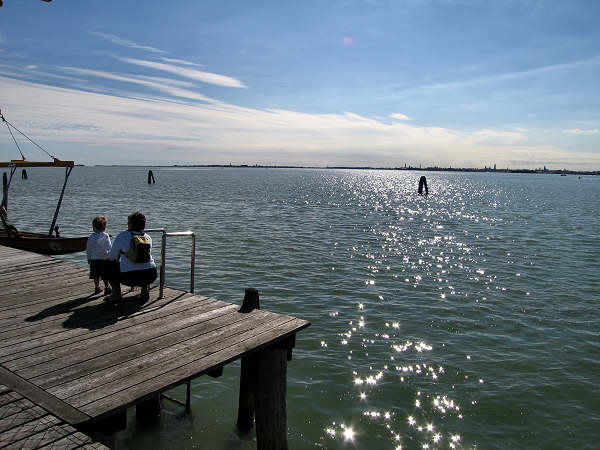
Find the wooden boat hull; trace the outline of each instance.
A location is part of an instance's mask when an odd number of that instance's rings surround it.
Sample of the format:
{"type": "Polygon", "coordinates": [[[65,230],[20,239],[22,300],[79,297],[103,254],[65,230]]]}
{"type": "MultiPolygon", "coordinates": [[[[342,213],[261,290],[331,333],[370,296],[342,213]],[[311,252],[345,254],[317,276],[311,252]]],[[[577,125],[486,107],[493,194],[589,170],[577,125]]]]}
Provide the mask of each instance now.
{"type": "Polygon", "coordinates": [[[86,249],[87,241],[87,237],[64,238],[62,237],[58,238],[36,233],[20,232],[18,238],[13,238],[8,236],[5,230],[0,229],[0,244],[5,246],[47,255],[54,255],[72,253],[83,251],[86,249]]]}

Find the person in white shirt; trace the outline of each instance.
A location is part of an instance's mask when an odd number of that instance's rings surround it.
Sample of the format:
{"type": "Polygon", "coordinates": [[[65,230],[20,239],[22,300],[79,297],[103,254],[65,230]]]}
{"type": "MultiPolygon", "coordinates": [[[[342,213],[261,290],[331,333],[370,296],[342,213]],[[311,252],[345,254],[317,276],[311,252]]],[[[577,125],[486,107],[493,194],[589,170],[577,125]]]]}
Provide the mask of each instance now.
{"type": "Polygon", "coordinates": [[[149,299],[149,288],[151,283],[156,280],[157,276],[156,266],[151,254],[152,240],[148,234],[144,233],[147,218],[140,212],[135,212],[128,217],[128,230],[120,233],[115,239],[108,257],[110,268],[109,280],[114,294],[107,301],[114,302],[122,301],[121,284],[141,287],[140,300],[145,301],[149,299]]]}
{"type": "Polygon", "coordinates": [[[106,295],[111,293],[111,288],[105,275],[106,260],[111,249],[111,239],[106,231],[107,219],[103,216],[97,216],[92,220],[93,233],[89,236],[86,248],[87,258],[90,269],[89,278],[94,280],[95,289],[93,294],[98,294],[102,292],[100,285],[100,280],[104,280],[105,292],[106,295]]]}

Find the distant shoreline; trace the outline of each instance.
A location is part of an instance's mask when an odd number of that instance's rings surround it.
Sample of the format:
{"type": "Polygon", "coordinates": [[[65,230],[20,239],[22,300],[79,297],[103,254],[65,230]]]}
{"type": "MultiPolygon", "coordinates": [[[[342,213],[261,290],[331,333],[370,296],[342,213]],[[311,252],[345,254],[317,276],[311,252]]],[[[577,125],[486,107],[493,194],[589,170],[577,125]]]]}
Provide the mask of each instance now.
{"type": "MultiPolygon", "coordinates": [[[[402,167],[382,167],[360,166],[305,166],[283,165],[269,165],[223,164],[193,164],[187,165],[175,164],[173,165],[95,165],[91,167],[147,167],[170,168],[176,167],[181,168],[257,168],[280,169],[318,169],[371,170],[404,171],[465,172],[500,173],[550,174],[567,175],[600,175],[600,170],[594,171],[584,171],[560,169],[512,169],[508,168],[502,169],[498,169],[486,167],[482,168],[472,168],[414,167],[410,166],[402,167]]],[[[77,166],[85,166],[82,163],[77,166]]]]}

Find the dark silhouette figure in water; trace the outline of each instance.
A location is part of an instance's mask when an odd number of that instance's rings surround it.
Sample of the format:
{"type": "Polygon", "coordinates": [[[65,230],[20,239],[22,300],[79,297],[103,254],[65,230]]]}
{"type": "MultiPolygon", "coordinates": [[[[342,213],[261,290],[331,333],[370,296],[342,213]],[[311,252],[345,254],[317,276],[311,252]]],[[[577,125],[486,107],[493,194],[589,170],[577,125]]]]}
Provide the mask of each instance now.
{"type": "Polygon", "coordinates": [[[155,183],[155,179],[152,170],[149,170],[148,175],[148,176],[147,180],[148,184],[155,183]]]}
{"type": "Polygon", "coordinates": [[[428,195],[428,188],[427,181],[425,176],[421,176],[419,182],[418,189],[418,193],[421,195],[428,195]],[[424,189],[424,193],[423,191],[424,189]]]}
{"type": "Polygon", "coordinates": [[[22,169],[21,178],[26,180],[28,179],[28,175],[26,169],[22,169]]]}

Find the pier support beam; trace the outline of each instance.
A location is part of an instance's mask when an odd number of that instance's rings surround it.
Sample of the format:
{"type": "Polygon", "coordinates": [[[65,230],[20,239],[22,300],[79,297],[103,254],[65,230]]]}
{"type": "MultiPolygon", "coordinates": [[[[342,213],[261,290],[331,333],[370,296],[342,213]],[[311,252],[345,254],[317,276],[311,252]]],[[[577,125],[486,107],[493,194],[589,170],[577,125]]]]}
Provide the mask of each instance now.
{"type": "MultiPolygon", "coordinates": [[[[292,348],[295,344],[295,334],[277,343],[248,356],[242,357],[240,381],[240,392],[237,425],[240,430],[245,431],[252,430],[254,419],[256,423],[257,450],[287,450],[287,405],[286,401],[287,387],[287,361],[291,359],[292,348]]],[[[245,290],[245,294],[242,306],[239,311],[243,313],[247,313],[260,308],[258,290],[249,288],[245,290]]]]}
{"type": "Polygon", "coordinates": [[[161,406],[160,395],[157,395],[136,405],[136,419],[144,423],[151,423],[155,421],[160,417],[161,411],[161,406]]]}
{"type": "MultiPolygon", "coordinates": [[[[257,354],[242,357],[241,364],[239,401],[237,425],[240,430],[248,432],[253,428],[255,409],[255,390],[257,371],[257,354]]],[[[246,288],[243,302],[239,312],[248,313],[255,309],[260,309],[259,298],[259,294],[257,290],[253,288],[246,288]]]]}
{"type": "Polygon", "coordinates": [[[287,382],[287,349],[276,346],[272,346],[258,352],[257,363],[257,381],[255,387],[255,395],[257,450],[288,450],[287,433],[287,406],[286,402],[287,382]]]}
{"type": "Polygon", "coordinates": [[[242,358],[241,366],[239,402],[237,424],[239,430],[246,432],[250,431],[253,427],[255,410],[255,390],[257,371],[257,355],[255,354],[242,358]]]}

